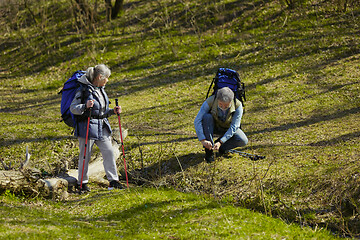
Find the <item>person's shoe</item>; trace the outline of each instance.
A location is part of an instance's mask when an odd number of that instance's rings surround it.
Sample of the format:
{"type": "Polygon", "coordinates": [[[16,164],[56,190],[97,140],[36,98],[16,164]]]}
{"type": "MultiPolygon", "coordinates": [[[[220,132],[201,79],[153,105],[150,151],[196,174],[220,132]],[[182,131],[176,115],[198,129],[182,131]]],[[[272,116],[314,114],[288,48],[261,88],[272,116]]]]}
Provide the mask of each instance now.
{"type": "Polygon", "coordinates": [[[214,162],[214,157],[213,150],[205,149],[205,159],[207,163],[211,163],[214,162]]]}
{"type": "Polygon", "coordinates": [[[80,186],[79,184],[78,187],[79,192],[83,193],[88,192],[90,192],[91,191],[87,183],[83,183],[81,187],[80,186]]]}
{"type": "Polygon", "coordinates": [[[113,180],[112,180],[109,185],[108,188],[108,190],[119,189],[124,189],[124,188],[119,181],[113,180]]]}
{"type": "Polygon", "coordinates": [[[224,148],[220,147],[218,152],[220,157],[222,156],[223,157],[229,157],[227,155],[228,151],[223,149],[224,148]]]}
{"type": "Polygon", "coordinates": [[[224,150],[220,147],[219,152],[219,156],[224,156],[222,155],[226,154],[226,151],[224,150]]]}

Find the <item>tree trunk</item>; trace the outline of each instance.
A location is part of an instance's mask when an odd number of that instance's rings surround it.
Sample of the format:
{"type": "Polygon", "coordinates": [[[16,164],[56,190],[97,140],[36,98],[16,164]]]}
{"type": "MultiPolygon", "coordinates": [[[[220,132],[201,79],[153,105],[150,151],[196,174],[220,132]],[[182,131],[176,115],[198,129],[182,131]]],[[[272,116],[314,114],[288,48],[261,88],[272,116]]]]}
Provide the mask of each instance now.
{"type": "Polygon", "coordinates": [[[112,5],[111,0],[105,0],[106,9],[107,19],[109,22],[112,19],[116,19],[119,13],[123,10],[123,6],[124,0],[116,0],[115,3],[114,8],[112,5]]]}
{"type": "MultiPolygon", "coordinates": [[[[74,11],[75,21],[78,26],[80,29],[84,29],[87,31],[96,32],[95,25],[94,26],[96,14],[90,7],[88,3],[84,0],[75,0],[75,6],[74,11]]],[[[95,1],[95,8],[97,3],[95,1]]]]}
{"type": "Polygon", "coordinates": [[[107,21],[109,22],[111,20],[112,10],[112,5],[111,0],[105,0],[106,10],[107,21]]]}
{"type": "Polygon", "coordinates": [[[122,12],[123,8],[123,4],[124,0],[116,0],[115,4],[112,10],[112,14],[111,17],[112,19],[116,19],[119,13],[122,12]]]}
{"type": "Polygon", "coordinates": [[[32,169],[25,169],[17,171],[15,170],[0,171],[0,191],[8,190],[15,193],[21,193],[33,197],[39,196],[43,197],[63,200],[68,196],[67,192],[68,186],[68,182],[64,179],[59,178],[47,179],[41,179],[41,174],[38,170],[32,169]]]}

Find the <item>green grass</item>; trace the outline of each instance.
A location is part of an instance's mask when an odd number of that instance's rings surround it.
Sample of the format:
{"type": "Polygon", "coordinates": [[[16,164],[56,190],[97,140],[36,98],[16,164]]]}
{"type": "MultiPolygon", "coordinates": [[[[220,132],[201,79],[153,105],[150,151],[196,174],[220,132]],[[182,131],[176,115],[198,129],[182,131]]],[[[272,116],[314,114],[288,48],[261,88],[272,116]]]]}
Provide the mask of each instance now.
{"type": "MultiPolygon", "coordinates": [[[[31,154],[31,166],[48,171],[66,161],[73,162],[77,157],[77,141],[71,135],[71,130],[60,122],[60,96],[56,93],[66,79],[76,70],[102,63],[109,65],[113,73],[106,89],[114,107],[114,98],[119,98],[123,110],[122,125],[130,130],[125,145],[128,168],[131,174],[142,172],[147,183],[172,187],[180,191],[206,194],[219,199],[231,199],[232,203],[298,224],[325,227],[343,236],[359,236],[360,180],[358,158],[360,128],[358,122],[360,112],[359,83],[360,45],[358,20],[360,12],[358,4],[344,12],[337,12],[331,3],[307,2],[300,8],[290,11],[279,5],[278,1],[129,1],[121,18],[108,23],[101,19],[96,26],[96,33],[78,30],[72,17],[68,1],[47,4],[61,14],[48,15],[47,21],[42,24],[32,24],[25,8],[17,14],[2,16],[1,22],[5,27],[1,29],[0,88],[0,159],[17,167],[24,158],[27,145],[31,154]],[[242,126],[250,141],[243,151],[267,156],[265,160],[254,162],[234,154],[216,160],[215,166],[207,166],[203,161],[203,152],[194,132],[193,121],[205,97],[209,85],[218,67],[225,67],[237,69],[246,85],[247,100],[242,126]]],[[[41,20],[42,8],[33,8],[35,14],[41,20]]],[[[117,118],[111,118],[112,127],[117,128],[117,118]]],[[[119,169],[123,162],[119,158],[119,169]]]]}
{"type": "Polygon", "coordinates": [[[63,202],[57,202],[41,200],[26,200],[15,197],[8,193],[1,196],[1,216],[0,239],[7,239],[133,239],[265,239],[337,239],[324,229],[312,229],[308,227],[302,227],[292,224],[286,224],[280,220],[269,217],[265,217],[261,214],[245,209],[235,207],[224,202],[220,202],[192,194],[186,194],[167,189],[141,188],[134,188],[127,190],[110,192],[101,190],[63,202]]]}

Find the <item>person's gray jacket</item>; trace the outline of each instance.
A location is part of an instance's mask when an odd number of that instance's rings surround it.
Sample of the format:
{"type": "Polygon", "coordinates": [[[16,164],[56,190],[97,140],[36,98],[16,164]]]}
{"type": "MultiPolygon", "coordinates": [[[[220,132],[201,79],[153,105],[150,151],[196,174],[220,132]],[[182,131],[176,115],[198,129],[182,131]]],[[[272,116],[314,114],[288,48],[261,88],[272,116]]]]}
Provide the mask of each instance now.
{"type": "Polygon", "coordinates": [[[86,102],[89,100],[94,100],[94,104],[91,110],[91,117],[89,127],[89,139],[100,140],[104,137],[103,131],[106,127],[110,134],[112,133],[111,127],[109,122],[107,118],[108,117],[114,114],[113,110],[109,108],[109,100],[107,95],[103,87],[96,87],[89,82],[84,74],[78,81],[84,85],[85,92],[81,87],[77,90],[76,94],[70,106],[70,111],[75,115],[79,116],[85,113],[85,117],[83,117],[79,120],[76,121],[74,135],[78,137],[86,138],[87,127],[88,113],[89,109],[86,109],[86,102]]]}

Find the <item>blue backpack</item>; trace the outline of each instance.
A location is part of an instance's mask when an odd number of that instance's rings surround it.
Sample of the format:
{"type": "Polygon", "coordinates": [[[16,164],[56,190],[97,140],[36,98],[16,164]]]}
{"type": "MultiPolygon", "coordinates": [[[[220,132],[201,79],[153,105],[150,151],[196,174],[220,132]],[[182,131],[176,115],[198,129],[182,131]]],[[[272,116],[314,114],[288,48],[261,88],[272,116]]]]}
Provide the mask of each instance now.
{"type": "MultiPolygon", "coordinates": [[[[243,82],[241,82],[239,75],[236,71],[228,68],[219,68],[209,87],[206,98],[207,99],[212,86],[214,83],[213,91],[212,95],[216,95],[217,91],[222,88],[224,87],[228,87],[233,91],[235,96],[242,104],[244,107],[244,101],[246,101],[245,92],[245,86],[243,82]]],[[[235,97],[234,100],[235,102],[235,97]]]]}
{"type": "Polygon", "coordinates": [[[71,112],[69,108],[70,108],[71,102],[72,102],[79,87],[83,88],[81,83],[78,81],[85,73],[85,71],[78,70],[64,83],[62,90],[57,94],[62,94],[61,103],[61,113],[62,121],[70,127],[74,128],[76,123],[76,118],[71,112]]]}

